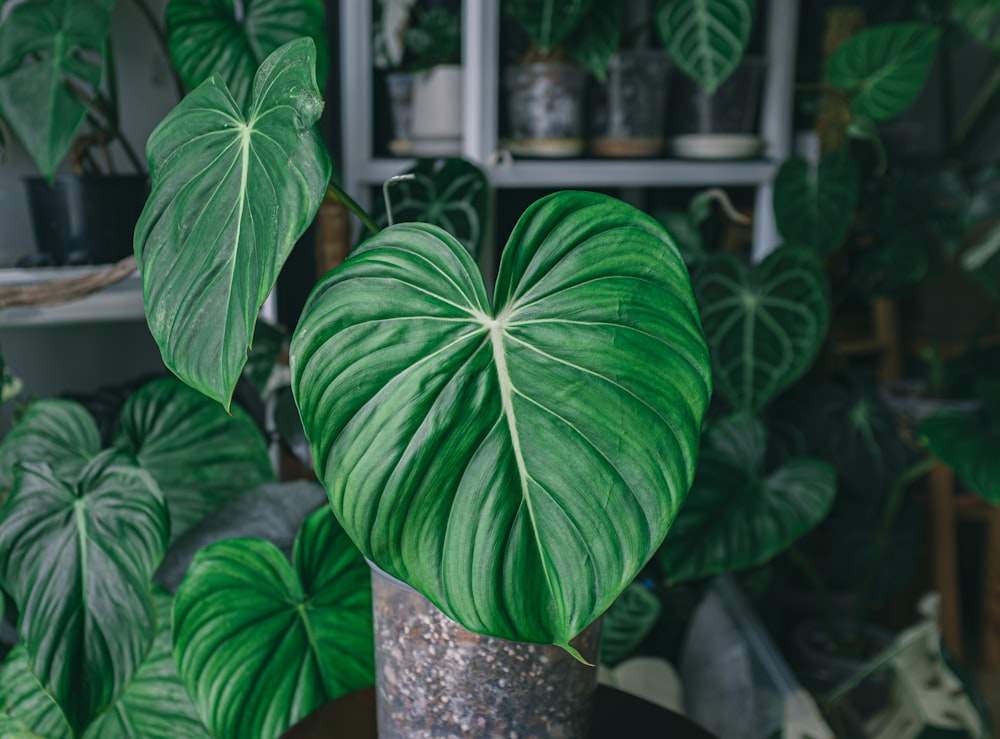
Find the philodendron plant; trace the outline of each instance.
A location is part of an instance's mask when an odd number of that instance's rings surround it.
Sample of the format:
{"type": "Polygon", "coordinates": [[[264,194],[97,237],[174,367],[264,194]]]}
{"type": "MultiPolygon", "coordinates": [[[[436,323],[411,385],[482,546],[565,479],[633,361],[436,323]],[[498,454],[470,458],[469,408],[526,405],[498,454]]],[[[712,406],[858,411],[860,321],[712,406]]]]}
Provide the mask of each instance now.
{"type": "MultiPolygon", "coordinates": [[[[292,384],[317,471],[339,521],[360,551],[379,568],[413,586],[459,624],[480,633],[571,648],[568,642],[602,613],[656,551],[691,483],[703,414],[710,395],[710,362],[687,272],[668,235],[655,220],[609,196],[566,191],[544,198],[525,211],[504,248],[492,301],[468,250],[442,228],[422,223],[394,224],[366,241],[313,289],[291,343],[292,384]]],[[[314,126],[323,107],[314,78],[315,52],[309,40],[298,40],[272,53],[257,73],[252,101],[242,110],[217,78],[194,90],[156,129],[147,148],[154,186],[134,239],[150,327],[168,366],[191,385],[227,406],[246,357],[256,315],[295,239],[309,223],[328,185],[331,165],[314,126]]]]}

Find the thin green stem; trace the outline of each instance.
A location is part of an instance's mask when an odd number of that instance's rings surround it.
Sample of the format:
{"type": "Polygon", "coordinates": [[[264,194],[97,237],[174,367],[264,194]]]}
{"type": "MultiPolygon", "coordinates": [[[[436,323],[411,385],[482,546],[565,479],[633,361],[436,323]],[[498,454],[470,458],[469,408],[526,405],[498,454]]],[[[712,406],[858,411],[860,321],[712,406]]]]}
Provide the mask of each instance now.
{"type": "Polygon", "coordinates": [[[373,235],[378,234],[381,230],[367,212],[342,189],[335,183],[331,180],[328,184],[326,197],[338,200],[344,204],[351,212],[357,216],[366,227],[370,230],[373,235]]]}

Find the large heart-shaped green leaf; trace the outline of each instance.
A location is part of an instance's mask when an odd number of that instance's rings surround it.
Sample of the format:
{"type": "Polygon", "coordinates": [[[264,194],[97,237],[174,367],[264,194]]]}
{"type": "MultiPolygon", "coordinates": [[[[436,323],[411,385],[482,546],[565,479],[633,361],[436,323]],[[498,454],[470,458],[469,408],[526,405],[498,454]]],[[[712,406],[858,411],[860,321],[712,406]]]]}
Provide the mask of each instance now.
{"type": "Polygon", "coordinates": [[[314,218],[331,173],[330,159],[314,126],[324,105],[317,92],[314,71],[315,47],[310,39],[301,39],[285,45],[268,57],[255,77],[253,102],[245,115],[217,76],[194,90],[155,128],[147,148],[153,189],[135,230],[135,250],[142,277],[146,317],[167,366],[187,383],[227,406],[244,365],[258,312],[270,292],[291,249],[314,218]]]}
{"type": "MultiPolygon", "coordinates": [[[[421,159],[403,174],[413,175],[413,179],[393,182],[388,190],[394,223],[407,222],[423,222],[439,226],[455,237],[477,258],[490,235],[491,188],[485,173],[478,165],[460,158],[443,159],[421,159]]],[[[383,200],[378,200],[370,215],[379,227],[387,226],[389,221],[383,200]]]]}
{"type": "Polygon", "coordinates": [[[80,735],[87,725],[118,696],[145,657],[153,637],[155,618],[150,579],[164,552],[168,535],[168,517],[165,500],[149,474],[123,461],[121,455],[109,450],[96,456],[74,482],[61,479],[44,463],[24,464],[17,471],[13,488],[0,513],[0,578],[19,609],[18,631],[28,652],[32,672],[59,705],[74,735],[80,735]]]}
{"type": "Polygon", "coordinates": [[[810,246],[823,256],[831,254],[842,246],[849,232],[858,201],[860,178],[857,165],[848,151],[835,151],[825,154],[814,173],[805,158],[793,157],[783,162],[774,180],[773,207],[777,228],[786,241],[810,246]]]}
{"type": "Polygon", "coordinates": [[[522,215],[502,253],[493,308],[476,265],[458,241],[434,226],[399,223],[367,241],[315,287],[290,346],[293,387],[317,469],[339,519],[362,552],[386,572],[416,588],[452,618],[470,630],[516,640],[568,646],[569,641],[605,610],[656,550],[691,482],[701,420],[710,393],[709,361],[685,267],[668,235],[655,220],[618,200],[593,193],[563,192],[539,200],[522,215]]]}
{"type": "Polygon", "coordinates": [[[851,103],[853,114],[881,121],[896,117],[912,105],[922,90],[935,55],[941,31],[928,23],[908,22],[881,25],[866,29],[840,46],[829,58],[826,74],[827,80],[833,87],[854,93],[851,103]]]}
{"type": "Polygon", "coordinates": [[[551,52],[565,40],[569,35],[584,19],[594,3],[601,0],[510,0],[508,7],[511,14],[534,45],[544,52],[551,52]]]}
{"type": "Polygon", "coordinates": [[[14,5],[0,24],[0,115],[9,125],[43,174],[50,179],[59,163],[66,155],[102,84],[107,56],[107,42],[114,0],[37,0],[14,5]]]}
{"type": "Polygon", "coordinates": [[[218,739],[239,739],[243,737],[274,737],[325,702],[374,682],[374,662],[370,578],[366,563],[340,527],[328,506],[307,517],[294,545],[294,569],[275,545],[259,539],[229,539],[211,545],[197,553],[176,595],[173,618],[173,642],[179,673],[207,726],[218,739]]]}
{"type": "Polygon", "coordinates": [[[657,10],[656,23],[660,38],[665,48],[680,71],[700,84],[707,93],[713,94],[739,66],[750,38],[755,12],[755,0],[668,0],[657,10]]]}
{"type": "Polygon", "coordinates": [[[822,266],[814,252],[804,247],[786,245],[777,249],[758,265],[748,267],[730,252],[713,255],[696,273],[694,282],[706,335],[711,346],[715,385],[718,392],[734,409],[756,413],[810,367],[826,336],[830,310],[826,277],[822,266]]]}
{"type": "Polygon", "coordinates": [[[827,463],[806,459],[792,460],[769,474],[763,474],[761,468],[766,450],[766,433],[760,422],[752,416],[742,414],[721,419],[707,431],[694,485],[660,553],[667,583],[683,582],[764,563],[785,549],[820,522],[829,512],[836,494],[836,473],[827,463]]]}
{"type": "Polygon", "coordinates": [[[255,72],[267,56],[284,44],[302,37],[310,37],[315,45],[314,66],[320,89],[324,88],[329,63],[327,47],[324,3],[320,0],[172,0],[167,4],[166,21],[168,42],[171,58],[186,86],[195,88],[216,74],[221,77],[240,107],[245,109],[251,102],[251,90],[255,72]]]}
{"type": "Polygon", "coordinates": [[[121,428],[114,446],[134,456],[142,468],[149,472],[160,486],[169,504],[171,523],[171,535],[174,540],[209,513],[236,496],[275,479],[265,438],[249,414],[239,406],[233,406],[229,416],[210,399],[173,378],[165,377],[146,384],[128,399],[121,413],[121,428]]]}
{"type": "MultiPolygon", "coordinates": [[[[195,713],[194,707],[177,674],[171,644],[170,619],[173,597],[157,587],[153,592],[156,611],[156,635],[148,655],[112,708],[99,716],[85,731],[83,739],[208,739],[209,735],[195,713]]],[[[18,644],[5,661],[0,676],[0,699],[5,710],[46,739],[69,739],[70,733],[60,710],[32,673],[24,647],[18,644]]]]}
{"type": "Polygon", "coordinates": [[[32,462],[43,462],[49,464],[64,479],[75,479],[76,475],[101,449],[100,435],[96,422],[83,406],[74,401],[58,399],[42,399],[32,403],[0,443],[0,492],[13,486],[16,465],[32,462]]]}

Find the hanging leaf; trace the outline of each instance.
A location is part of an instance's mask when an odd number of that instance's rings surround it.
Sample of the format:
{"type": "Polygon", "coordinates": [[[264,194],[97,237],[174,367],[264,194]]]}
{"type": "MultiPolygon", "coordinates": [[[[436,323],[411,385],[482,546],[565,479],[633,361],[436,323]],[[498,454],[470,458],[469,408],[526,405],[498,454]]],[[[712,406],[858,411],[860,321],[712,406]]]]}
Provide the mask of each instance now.
{"type": "Polygon", "coordinates": [[[721,84],[727,80],[740,64],[749,41],[756,9],[754,0],[669,0],[661,4],[656,15],[657,30],[665,48],[680,71],[695,81],[709,94],[714,94],[721,84]]]}
{"type": "Polygon", "coordinates": [[[532,43],[541,51],[547,54],[559,47],[580,23],[584,20],[594,4],[601,0],[509,0],[509,10],[515,20],[522,28],[532,43]]]}
{"type": "Polygon", "coordinates": [[[802,157],[793,157],[782,163],[774,180],[773,207],[777,228],[786,241],[813,247],[821,256],[831,255],[843,245],[850,230],[859,197],[860,179],[857,165],[848,151],[833,151],[824,156],[815,172],[810,171],[810,164],[802,157]]]}
{"type": "Polygon", "coordinates": [[[121,428],[114,447],[133,455],[140,466],[155,479],[169,503],[172,540],[177,538],[206,515],[228,501],[274,478],[265,438],[247,412],[234,405],[229,416],[208,398],[171,377],[164,377],[146,384],[129,398],[121,412],[121,428]]]}
{"type": "Polygon", "coordinates": [[[107,37],[110,29],[113,0],[36,0],[32,2],[11,4],[9,12],[0,24],[0,114],[16,135],[43,175],[51,181],[54,171],[69,151],[71,144],[102,86],[107,58],[107,37]]]}
{"type": "Polygon", "coordinates": [[[101,450],[100,435],[95,421],[82,405],[73,401],[58,399],[43,399],[31,403],[23,415],[0,442],[0,492],[13,486],[16,467],[23,463],[42,462],[47,463],[65,479],[75,479],[77,473],[101,450]]]}
{"type": "Polygon", "coordinates": [[[605,614],[602,624],[601,645],[601,664],[614,665],[629,656],[653,629],[659,619],[662,609],[661,601],[649,588],[638,582],[633,582],[619,596],[605,614]]]}
{"type": "Polygon", "coordinates": [[[831,509],[836,493],[836,473],[829,464],[809,459],[794,460],[765,475],[760,472],[766,449],[766,433],[757,418],[743,414],[721,419],[707,430],[694,485],[659,554],[668,584],[688,581],[763,564],[784,550],[821,521],[831,509]]]}
{"type": "Polygon", "coordinates": [[[836,88],[853,93],[851,105],[854,114],[880,121],[892,119],[904,112],[914,103],[922,91],[935,56],[940,30],[928,24],[915,22],[879,25],[866,29],[840,46],[829,58],[826,75],[828,83],[836,88]]]}
{"type": "MultiPolygon", "coordinates": [[[[420,159],[403,174],[412,174],[414,179],[395,181],[388,189],[394,223],[407,222],[423,222],[439,226],[459,240],[476,260],[482,252],[490,233],[491,188],[484,171],[475,163],[459,158],[443,159],[420,159]]],[[[383,200],[379,198],[371,212],[373,219],[381,229],[389,224],[383,200]]]]}
{"type": "Polygon", "coordinates": [[[314,289],[291,345],[292,385],[318,472],[339,519],[366,557],[387,573],[410,584],[468,630],[511,639],[564,646],[608,607],[656,550],[690,483],[702,416],[710,394],[708,356],[684,264],[662,227],[648,216],[613,198],[585,192],[562,192],[538,201],[520,218],[502,254],[493,307],[470,254],[449,234],[426,224],[398,224],[370,239],[314,289]]]}
{"type": "Polygon", "coordinates": [[[325,702],[374,683],[374,657],[370,576],[366,563],[338,525],[328,506],[308,516],[295,542],[294,568],[273,544],[259,539],[228,539],[211,545],[197,553],[176,595],[173,618],[173,638],[179,673],[212,735],[221,739],[276,736],[325,702]]]}
{"type": "Polygon", "coordinates": [[[213,78],[188,95],[152,132],[148,149],[153,190],[135,230],[135,250],[142,278],[147,321],[168,367],[184,381],[229,408],[233,390],[245,364],[257,314],[274,285],[282,264],[318,209],[331,172],[330,160],[315,127],[323,106],[316,87],[313,68],[316,55],[312,40],[302,39],[282,46],[261,65],[254,82],[254,101],[245,115],[218,78],[213,78]]]}
{"type": "Polygon", "coordinates": [[[150,586],[151,574],[162,557],[168,536],[167,506],[152,477],[136,467],[123,463],[117,452],[101,452],[72,482],[61,479],[44,463],[25,464],[17,470],[14,487],[0,512],[0,579],[19,610],[18,630],[28,654],[32,672],[59,705],[74,735],[81,735],[86,726],[120,694],[145,657],[154,633],[155,615],[150,586]]]}
{"type": "Polygon", "coordinates": [[[241,109],[247,109],[251,103],[252,86],[257,69],[267,57],[285,43],[304,37],[311,38],[316,49],[313,70],[320,90],[324,89],[329,64],[324,3],[320,0],[171,0],[166,7],[166,27],[171,58],[185,84],[190,88],[197,87],[218,73],[241,109]]]}
{"type": "Polygon", "coordinates": [[[830,310],[825,273],[814,252],[804,247],[786,245],[774,251],[760,264],[749,268],[730,252],[713,255],[696,273],[694,283],[706,336],[711,347],[716,390],[734,409],[757,413],[809,368],[825,339],[830,310]]]}

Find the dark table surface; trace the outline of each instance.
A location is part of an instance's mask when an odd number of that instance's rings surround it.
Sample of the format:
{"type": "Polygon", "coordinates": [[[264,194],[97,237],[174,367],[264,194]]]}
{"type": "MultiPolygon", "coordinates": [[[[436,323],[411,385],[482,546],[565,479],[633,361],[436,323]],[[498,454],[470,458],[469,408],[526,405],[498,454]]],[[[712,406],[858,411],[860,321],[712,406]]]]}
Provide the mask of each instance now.
{"type": "MultiPolygon", "coordinates": [[[[713,735],[683,716],[616,689],[600,685],[597,692],[594,729],[590,739],[657,739],[661,737],[672,739],[715,739],[713,735]]],[[[326,739],[333,736],[339,739],[377,739],[375,697],[374,688],[366,688],[325,704],[283,734],[283,739],[326,739]]]]}

